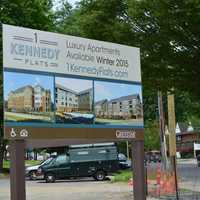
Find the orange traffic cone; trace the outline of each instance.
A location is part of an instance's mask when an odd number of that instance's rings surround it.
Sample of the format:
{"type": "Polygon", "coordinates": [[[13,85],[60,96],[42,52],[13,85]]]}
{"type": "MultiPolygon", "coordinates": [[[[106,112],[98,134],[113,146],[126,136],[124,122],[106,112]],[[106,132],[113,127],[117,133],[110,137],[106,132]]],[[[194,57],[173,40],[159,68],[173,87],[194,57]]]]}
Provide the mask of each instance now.
{"type": "Polygon", "coordinates": [[[130,186],[134,186],[134,183],[132,177],[128,182],[129,187],[130,186]]]}

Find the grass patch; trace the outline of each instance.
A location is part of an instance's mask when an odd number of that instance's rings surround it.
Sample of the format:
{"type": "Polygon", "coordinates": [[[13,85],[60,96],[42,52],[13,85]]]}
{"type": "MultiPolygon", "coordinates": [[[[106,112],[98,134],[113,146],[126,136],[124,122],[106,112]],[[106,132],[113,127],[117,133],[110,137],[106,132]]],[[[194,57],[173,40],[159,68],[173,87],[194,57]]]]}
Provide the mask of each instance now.
{"type": "Polygon", "coordinates": [[[41,161],[33,160],[27,160],[26,159],[25,164],[30,166],[37,165],[41,163],[41,161]]]}
{"type": "Polygon", "coordinates": [[[5,161],[4,159],[3,164],[3,168],[5,169],[9,169],[10,167],[10,161],[5,161]]]}
{"type": "Polygon", "coordinates": [[[4,179],[9,177],[9,168],[4,168],[2,172],[1,174],[0,172],[0,179],[4,179]]]}
{"type": "Polygon", "coordinates": [[[5,173],[7,172],[3,173],[5,172],[1,173],[0,174],[0,179],[4,179],[9,177],[9,173],[5,173]]]}
{"type": "MultiPolygon", "coordinates": [[[[36,165],[40,163],[41,163],[41,161],[31,160],[26,160],[25,163],[25,165],[30,166],[36,165]]],[[[4,159],[3,164],[3,168],[5,169],[9,169],[10,167],[10,161],[5,161],[4,159]]]]}
{"type": "Polygon", "coordinates": [[[9,121],[9,120],[12,121],[18,121],[26,119],[24,118],[15,116],[7,114],[5,117],[5,119],[9,121]]]}
{"type": "Polygon", "coordinates": [[[110,180],[113,182],[128,182],[133,176],[132,171],[130,170],[122,170],[124,171],[119,171],[119,172],[114,174],[113,178],[110,180]]]}
{"type": "MultiPolygon", "coordinates": [[[[0,173],[0,179],[4,179],[9,177],[10,165],[10,161],[8,161],[4,160],[3,163],[3,173],[0,173]]],[[[26,160],[25,163],[25,165],[30,166],[36,165],[40,163],[41,161],[30,160],[26,160]]]]}

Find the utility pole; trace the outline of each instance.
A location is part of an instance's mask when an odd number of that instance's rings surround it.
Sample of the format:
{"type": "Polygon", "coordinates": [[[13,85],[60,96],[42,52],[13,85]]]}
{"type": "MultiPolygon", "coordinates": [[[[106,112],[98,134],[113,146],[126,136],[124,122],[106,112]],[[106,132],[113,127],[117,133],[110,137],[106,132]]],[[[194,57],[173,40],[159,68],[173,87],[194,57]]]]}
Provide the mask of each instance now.
{"type": "Polygon", "coordinates": [[[174,94],[168,93],[167,97],[168,103],[168,118],[169,136],[169,154],[171,159],[172,171],[174,171],[175,179],[176,195],[176,199],[179,200],[178,187],[177,174],[176,157],[176,126],[175,111],[174,94]]]}
{"type": "Polygon", "coordinates": [[[159,124],[160,134],[160,138],[161,154],[162,158],[163,158],[164,167],[166,170],[168,165],[167,156],[166,148],[165,131],[165,119],[163,105],[163,99],[162,92],[160,91],[158,91],[158,103],[159,119],[159,124]]]}

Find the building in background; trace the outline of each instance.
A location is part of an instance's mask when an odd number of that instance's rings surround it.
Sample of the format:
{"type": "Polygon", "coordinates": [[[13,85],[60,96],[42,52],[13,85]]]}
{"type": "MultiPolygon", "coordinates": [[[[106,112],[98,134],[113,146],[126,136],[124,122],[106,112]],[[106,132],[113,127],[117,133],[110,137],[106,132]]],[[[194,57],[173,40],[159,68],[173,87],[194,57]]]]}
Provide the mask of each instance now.
{"type": "Polygon", "coordinates": [[[78,107],[79,111],[88,111],[88,112],[92,111],[92,103],[93,95],[92,88],[85,90],[78,93],[78,107]]]}
{"type": "Polygon", "coordinates": [[[102,117],[107,116],[108,104],[108,100],[106,99],[102,99],[104,100],[97,101],[95,104],[95,113],[97,117],[102,117]]]}
{"type": "Polygon", "coordinates": [[[51,111],[51,94],[50,90],[46,90],[42,87],[40,85],[36,85],[34,88],[34,110],[37,111],[43,112],[47,112],[51,111]]]}
{"type": "Polygon", "coordinates": [[[76,92],[65,87],[61,85],[57,84],[56,83],[55,93],[55,97],[56,107],[58,112],[70,112],[77,111],[78,109],[78,96],[76,92]]]}
{"type": "Polygon", "coordinates": [[[79,112],[83,111],[90,112],[92,109],[92,99],[93,97],[92,88],[79,92],[69,89],[59,84],[56,84],[56,87],[55,92],[56,90],[55,97],[56,107],[58,112],[75,112],[79,111],[79,112]]]}
{"type": "Polygon", "coordinates": [[[17,112],[32,112],[36,111],[43,112],[47,112],[51,111],[51,94],[50,90],[46,90],[42,87],[40,85],[36,85],[35,87],[28,85],[23,87],[22,87],[14,91],[11,91],[8,95],[8,101],[7,105],[8,111],[17,112]]]}
{"type": "Polygon", "coordinates": [[[34,90],[32,86],[28,85],[23,87],[22,87],[14,91],[11,91],[8,95],[8,102],[7,107],[8,105],[8,111],[17,112],[29,112],[34,110],[34,90]]]}
{"type": "Polygon", "coordinates": [[[200,131],[198,128],[194,127],[193,128],[190,122],[189,125],[185,123],[177,123],[176,128],[176,139],[177,153],[178,151],[181,155],[181,157],[193,157],[194,153],[194,143],[199,143],[200,139],[200,131]]]}
{"type": "Polygon", "coordinates": [[[137,119],[142,118],[143,113],[142,110],[142,106],[140,98],[141,97],[137,94],[133,95],[131,95],[119,97],[120,98],[113,99],[109,101],[105,99],[101,101],[96,102],[95,105],[95,112],[96,116],[102,118],[100,117],[115,119],[137,119]]]}

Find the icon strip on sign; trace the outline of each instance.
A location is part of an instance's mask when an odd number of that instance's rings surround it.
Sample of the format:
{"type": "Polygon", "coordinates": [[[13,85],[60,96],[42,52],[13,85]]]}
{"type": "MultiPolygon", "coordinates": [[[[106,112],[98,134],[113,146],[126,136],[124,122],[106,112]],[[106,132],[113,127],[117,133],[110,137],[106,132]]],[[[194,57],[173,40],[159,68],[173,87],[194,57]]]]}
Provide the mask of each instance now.
{"type": "Polygon", "coordinates": [[[16,137],[17,135],[14,129],[15,128],[11,128],[10,136],[12,137],[16,137]]]}
{"type": "Polygon", "coordinates": [[[20,136],[23,137],[28,137],[28,131],[26,129],[22,129],[20,132],[20,136]]]}

